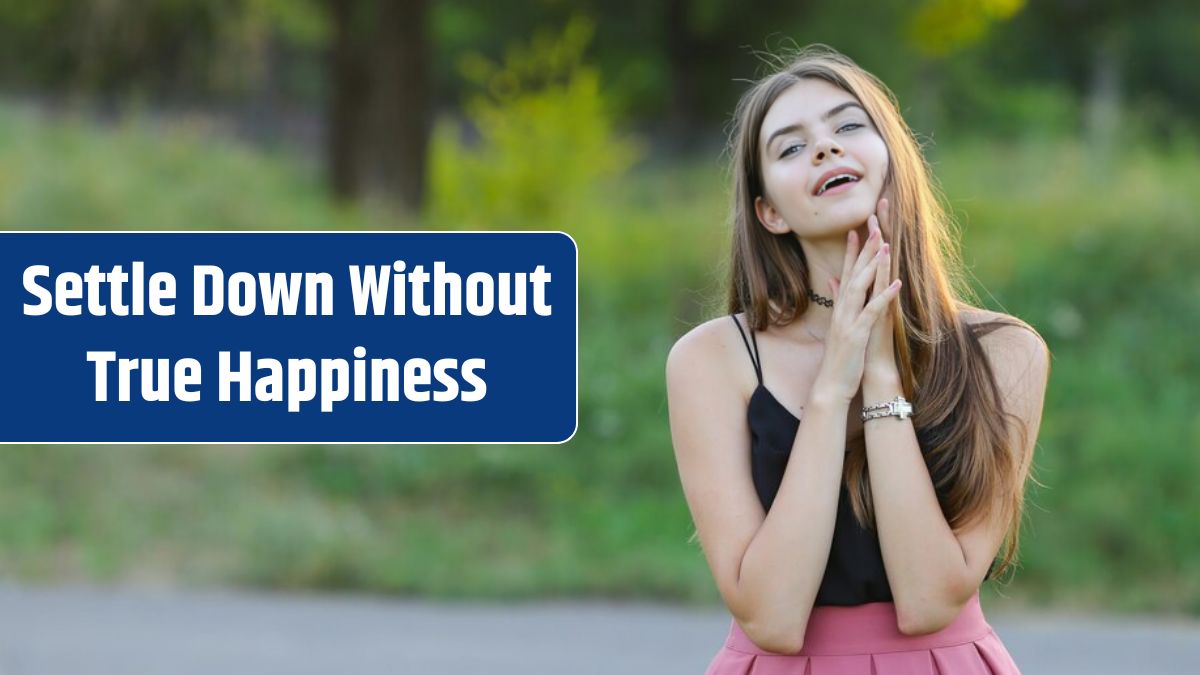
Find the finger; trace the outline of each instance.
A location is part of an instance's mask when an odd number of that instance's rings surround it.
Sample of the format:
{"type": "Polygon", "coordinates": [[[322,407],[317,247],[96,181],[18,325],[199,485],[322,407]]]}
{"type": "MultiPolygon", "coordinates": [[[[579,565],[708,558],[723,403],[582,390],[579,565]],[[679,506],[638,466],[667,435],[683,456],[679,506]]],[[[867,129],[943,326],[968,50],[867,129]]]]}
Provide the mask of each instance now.
{"type": "MultiPolygon", "coordinates": [[[[874,236],[869,236],[861,252],[858,253],[857,259],[850,271],[842,276],[843,279],[852,279],[856,277],[860,271],[870,263],[874,255],[878,252],[881,238],[877,234],[874,236]]],[[[876,217],[872,214],[868,219],[868,230],[873,233],[875,228],[871,225],[871,219],[876,217]]]]}
{"type": "Polygon", "coordinates": [[[839,278],[849,278],[853,268],[854,262],[857,256],[857,233],[852,229],[848,232],[847,241],[846,253],[844,257],[842,273],[839,278]]]}
{"type": "Polygon", "coordinates": [[[859,255],[850,273],[850,279],[856,278],[859,273],[869,265],[880,249],[881,243],[881,239],[872,220],[876,217],[872,214],[868,219],[868,229],[870,233],[867,241],[859,255]]]}
{"type": "Polygon", "coordinates": [[[890,244],[884,243],[881,248],[881,257],[879,261],[876,265],[876,272],[872,289],[871,298],[876,297],[883,292],[887,285],[891,273],[890,254],[890,244]]]}
{"type": "Polygon", "coordinates": [[[862,315],[867,316],[867,320],[872,324],[879,319],[898,295],[902,285],[901,279],[897,279],[884,288],[883,292],[874,297],[864,308],[862,315]]]}
{"type": "Polygon", "coordinates": [[[866,291],[872,280],[875,274],[875,266],[879,264],[881,256],[877,252],[857,274],[846,288],[846,298],[843,300],[848,303],[851,307],[862,308],[865,301],[866,291]]]}

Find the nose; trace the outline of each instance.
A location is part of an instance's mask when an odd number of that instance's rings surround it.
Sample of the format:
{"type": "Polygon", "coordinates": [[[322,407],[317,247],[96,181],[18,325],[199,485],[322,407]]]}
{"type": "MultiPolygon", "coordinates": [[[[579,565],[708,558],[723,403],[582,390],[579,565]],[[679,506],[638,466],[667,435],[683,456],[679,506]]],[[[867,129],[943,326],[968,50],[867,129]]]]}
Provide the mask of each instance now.
{"type": "Polygon", "coordinates": [[[814,163],[822,162],[834,157],[842,157],[843,151],[837,143],[831,139],[824,139],[818,142],[812,155],[814,163]]]}

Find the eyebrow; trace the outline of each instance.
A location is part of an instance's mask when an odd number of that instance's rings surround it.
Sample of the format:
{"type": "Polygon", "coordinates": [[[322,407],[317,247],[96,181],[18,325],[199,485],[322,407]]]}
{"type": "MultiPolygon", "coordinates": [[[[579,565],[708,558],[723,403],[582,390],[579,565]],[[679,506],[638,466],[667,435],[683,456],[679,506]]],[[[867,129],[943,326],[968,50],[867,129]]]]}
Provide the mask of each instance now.
{"type": "MultiPolygon", "coordinates": [[[[846,101],[832,108],[821,117],[822,122],[826,120],[848,108],[854,107],[866,112],[858,102],[854,101],[846,101]]],[[[763,148],[769,148],[776,137],[804,128],[803,124],[797,122],[781,128],[773,132],[769,137],[763,148]]]]}

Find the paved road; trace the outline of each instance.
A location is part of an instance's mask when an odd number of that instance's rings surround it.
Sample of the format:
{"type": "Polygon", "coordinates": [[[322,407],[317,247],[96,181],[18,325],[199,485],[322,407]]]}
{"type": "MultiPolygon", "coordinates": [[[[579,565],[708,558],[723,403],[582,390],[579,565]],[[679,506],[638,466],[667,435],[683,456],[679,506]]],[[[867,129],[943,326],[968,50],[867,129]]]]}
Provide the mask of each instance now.
{"type": "MultiPolygon", "coordinates": [[[[408,673],[485,673],[489,675],[700,674],[726,634],[729,618],[721,611],[690,611],[651,605],[544,602],[524,605],[440,604],[350,596],[283,595],[239,592],[108,590],[78,587],[36,588],[0,585],[0,675],[176,674],[181,675],[408,673]]],[[[1019,616],[988,613],[988,618],[1026,675],[1200,674],[1200,623],[1121,620],[1063,616],[1019,616]]]]}

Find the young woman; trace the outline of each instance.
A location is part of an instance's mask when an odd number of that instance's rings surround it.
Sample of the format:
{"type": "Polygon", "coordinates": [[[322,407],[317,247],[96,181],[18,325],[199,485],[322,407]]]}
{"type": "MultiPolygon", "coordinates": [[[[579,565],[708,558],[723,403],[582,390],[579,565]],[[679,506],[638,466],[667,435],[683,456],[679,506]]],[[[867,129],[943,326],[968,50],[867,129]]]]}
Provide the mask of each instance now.
{"type": "Polygon", "coordinates": [[[666,365],[671,431],[681,482],[707,562],[732,619],[727,640],[710,664],[708,675],[791,673],[798,675],[1014,675],[1020,671],[980,610],[979,586],[1014,564],[1023,504],[1049,371],[1049,351],[1037,332],[1022,320],[967,305],[949,220],[938,200],[918,144],[885,85],[833,49],[814,45],[750,88],[737,107],[731,142],[733,194],[729,314],[705,322],[677,340],[666,365]]]}

